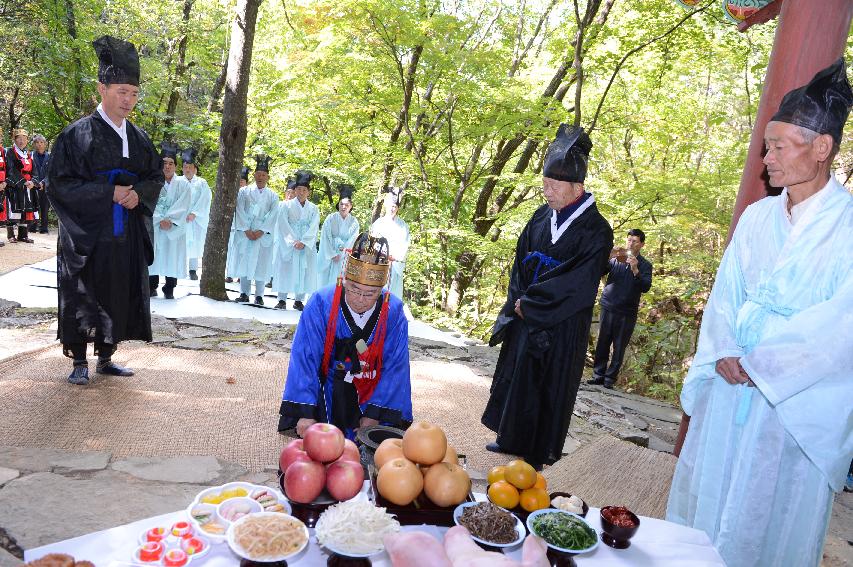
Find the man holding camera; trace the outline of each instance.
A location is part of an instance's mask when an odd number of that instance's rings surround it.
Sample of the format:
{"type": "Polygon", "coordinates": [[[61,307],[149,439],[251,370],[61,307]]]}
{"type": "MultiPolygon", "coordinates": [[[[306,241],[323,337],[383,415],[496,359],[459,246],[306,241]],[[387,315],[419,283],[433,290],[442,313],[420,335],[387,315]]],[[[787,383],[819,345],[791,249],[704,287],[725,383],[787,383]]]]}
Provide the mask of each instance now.
{"type": "Polygon", "coordinates": [[[606,388],[613,389],[624,358],[625,351],[635,327],[641,293],[649,292],[652,282],[652,264],[639,253],[644,245],[645,235],[641,229],[630,229],[627,234],[625,248],[613,248],[609,262],[610,266],[606,284],[600,300],[601,309],[598,339],[594,359],[593,379],[587,382],[592,385],[602,385],[606,388]],[[611,359],[611,344],[613,348],[611,359]]]}

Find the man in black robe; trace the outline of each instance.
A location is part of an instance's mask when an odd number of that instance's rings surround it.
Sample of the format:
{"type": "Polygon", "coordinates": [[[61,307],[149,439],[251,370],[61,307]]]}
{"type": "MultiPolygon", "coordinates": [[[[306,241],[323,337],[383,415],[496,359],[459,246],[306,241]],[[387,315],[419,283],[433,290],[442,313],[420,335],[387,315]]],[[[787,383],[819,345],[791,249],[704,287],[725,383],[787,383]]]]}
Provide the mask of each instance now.
{"type": "Polygon", "coordinates": [[[148,269],[153,260],[152,217],[164,179],[159,155],[146,133],[126,119],[136,104],[139,93],[139,59],[134,45],[105,35],[92,43],[99,58],[98,86],[101,102],[96,111],[65,128],[56,141],[49,167],[47,193],[60,222],[58,253],[59,337],[65,355],[73,359],[73,370],[68,379],[73,384],[84,385],[89,381],[86,353],[87,343],[92,342],[98,358],[97,373],[129,377],[134,372],[111,361],[117,345],[124,340],[151,340],[148,269]]]}
{"type": "Polygon", "coordinates": [[[547,202],[535,212],[519,237],[506,302],[494,324],[490,345],[502,343],[488,403],[481,422],[497,434],[496,442],[486,445],[490,451],[520,455],[537,469],[560,459],[584,365],[593,308],[600,280],[607,269],[608,257],[613,245],[612,229],[596,208],[593,196],[584,190],[588,154],[593,144],[582,128],[561,125],[547,153],[543,171],[543,194],[547,202]]]}
{"type": "Polygon", "coordinates": [[[31,154],[27,149],[28,141],[28,132],[23,129],[15,129],[13,133],[14,144],[6,150],[7,177],[7,197],[9,205],[7,231],[7,237],[10,242],[19,242],[34,243],[28,234],[29,225],[34,221],[37,208],[35,189],[37,181],[33,178],[34,166],[31,154]],[[14,231],[15,224],[18,228],[18,234],[16,239],[14,231]]]}

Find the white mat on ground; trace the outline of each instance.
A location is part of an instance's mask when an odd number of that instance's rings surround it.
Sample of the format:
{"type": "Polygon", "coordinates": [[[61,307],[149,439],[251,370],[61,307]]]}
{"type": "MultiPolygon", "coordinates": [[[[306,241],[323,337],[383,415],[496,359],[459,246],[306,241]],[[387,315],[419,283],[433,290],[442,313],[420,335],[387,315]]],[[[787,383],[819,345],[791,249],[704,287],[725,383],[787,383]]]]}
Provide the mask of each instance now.
{"type": "MultiPolygon", "coordinates": [[[[272,309],[277,302],[276,294],[269,288],[265,288],[265,307],[212,300],[201,296],[198,281],[181,279],[174,291],[175,300],[166,300],[160,295],[151,299],[151,312],[169,318],[201,316],[254,319],[266,324],[281,324],[294,325],[298,322],[300,312],[293,309],[293,300],[288,300],[288,310],[272,309]]],[[[13,271],[0,277],[0,297],[20,303],[22,307],[35,308],[55,308],[57,304],[56,279],[56,258],[54,257],[13,271]]],[[[420,321],[414,320],[407,306],[406,313],[409,323],[409,336],[437,341],[456,346],[464,346],[467,340],[439,330],[420,321]]],[[[227,294],[232,301],[239,295],[239,283],[226,284],[227,294]]],[[[161,286],[165,282],[161,277],[161,286]]]]}

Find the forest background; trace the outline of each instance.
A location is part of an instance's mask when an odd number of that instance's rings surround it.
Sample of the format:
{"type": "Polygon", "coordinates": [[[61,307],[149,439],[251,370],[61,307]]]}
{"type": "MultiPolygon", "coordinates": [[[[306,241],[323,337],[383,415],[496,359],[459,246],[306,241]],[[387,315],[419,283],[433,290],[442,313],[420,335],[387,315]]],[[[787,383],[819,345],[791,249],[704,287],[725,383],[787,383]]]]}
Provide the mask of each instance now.
{"type": "MultiPolygon", "coordinates": [[[[718,0],[701,1],[691,12],[672,0],[268,0],[260,4],[252,56],[245,163],[254,167],[254,154],[272,155],[271,187],[281,193],[295,169],[308,168],[318,175],[312,197],[324,216],[334,210],[337,182],[356,185],[354,213],[365,228],[377,214],[382,188],[391,184],[407,189],[402,215],[413,233],[405,274],[405,298],[415,317],[480,338],[486,337],[505,296],[516,238],[535,208],[541,205],[541,168],[547,144],[561,122],[583,126],[594,140],[587,185],[621,245],[629,228],[642,228],[648,237],[642,254],[654,263],[654,285],[644,297],[622,379],[627,390],[674,401],[695,349],[701,317],[724,246],[775,31],[775,21],[740,33],[723,16],[718,0]]],[[[131,118],[159,144],[164,139],[200,149],[200,174],[214,186],[230,36],[236,9],[233,0],[38,0],[27,2],[0,0],[0,125],[6,143],[12,128],[23,127],[53,140],[68,123],[95,110],[97,61],[90,42],[105,33],[128,39],[139,47],[142,70],[141,100],[131,118]]],[[[849,186],[853,165],[853,148],[847,139],[836,164],[840,180],[849,186]]]]}

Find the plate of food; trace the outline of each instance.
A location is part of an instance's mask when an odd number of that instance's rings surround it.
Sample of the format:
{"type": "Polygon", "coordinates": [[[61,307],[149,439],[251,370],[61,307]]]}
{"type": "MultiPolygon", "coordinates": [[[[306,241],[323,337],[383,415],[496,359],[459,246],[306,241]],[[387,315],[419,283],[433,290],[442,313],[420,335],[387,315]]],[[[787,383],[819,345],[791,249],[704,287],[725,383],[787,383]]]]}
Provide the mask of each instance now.
{"type": "Polygon", "coordinates": [[[232,523],[247,515],[268,512],[289,515],[292,511],[291,505],[281,492],[269,487],[243,482],[233,482],[227,484],[206,489],[197,494],[193,501],[187,508],[187,514],[196,532],[207,538],[213,543],[223,543],[226,539],[226,532],[232,523]]]}
{"type": "Polygon", "coordinates": [[[531,533],[540,537],[545,541],[547,545],[557,551],[573,555],[591,552],[599,545],[599,538],[597,532],[582,518],[576,514],[552,508],[547,508],[531,512],[527,519],[527,527],[531,533]]]}
{"type": "Polygon", "coordinates": [[[489,502],[466,502],[457,506],[453,513],[453,518],[456,524],[466,527],[474,540],[488,546],[500,548],[515,546],[523,542],[526,532],[524,525],[520,519],[512,513],[489,502]]]}
{"type": "Polygon", "coordinates": [[[227,542],[232,551],[242,558],[258,562],[272,562],[283,561],[296,555],[303,551],[308,544],[309,536],[309,530],[302,521],[289,515],[273,512],[260,512],[244,516],[232,523],[227,532],[227,542]]]}
{"type": "Polygon", "coordinates": [[[399,532],[400,524],[394,516],[386,512],[385,508],[377,507],[365,497],[357,497],[353,499],[332,505],[321,514],[315,526],[315,533],[318,543],[333,553],[341,556],[353,558],[365,558],[380,553],[384,550],[383,538],[389,534],[399,532]]]}

